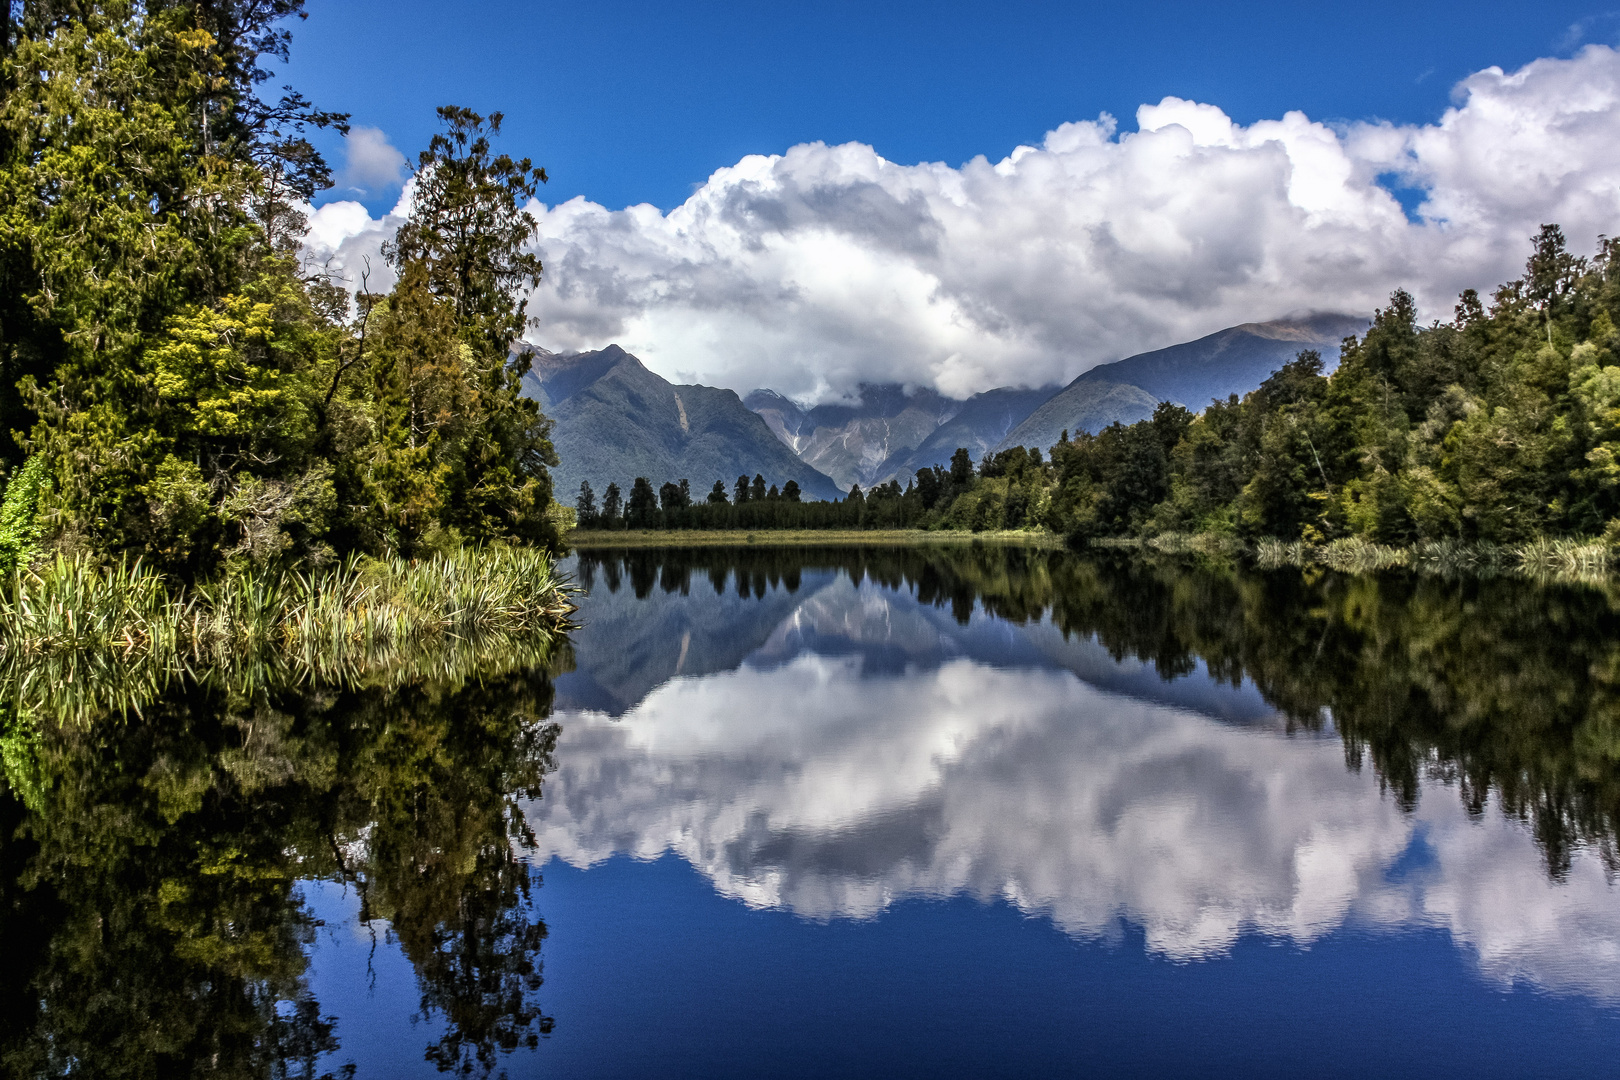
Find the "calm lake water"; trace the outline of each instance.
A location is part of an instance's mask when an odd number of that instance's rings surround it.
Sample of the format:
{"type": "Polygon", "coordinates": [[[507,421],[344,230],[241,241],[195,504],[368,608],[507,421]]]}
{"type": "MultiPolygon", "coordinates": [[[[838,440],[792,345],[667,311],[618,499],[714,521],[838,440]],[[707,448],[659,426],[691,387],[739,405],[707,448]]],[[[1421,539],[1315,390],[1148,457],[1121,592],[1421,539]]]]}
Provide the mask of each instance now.
{"type": "Polygon", "coordinates": [[[565,565],[586,590],[570,646],[509,671],[497,662],[339,686],[180,680],[130,714],[64,726],[25,699],[7,722],[0,814],[0,917],[9,974],[0,990],[0,1072],[9,1075],[439,1076],[443,1071],[510,1076],[1610,1076],[1620,1060],[1620,590],[1518,582],[1260,573],[987,547],[925,550],[772,549],[582,552],[565,565]]]}

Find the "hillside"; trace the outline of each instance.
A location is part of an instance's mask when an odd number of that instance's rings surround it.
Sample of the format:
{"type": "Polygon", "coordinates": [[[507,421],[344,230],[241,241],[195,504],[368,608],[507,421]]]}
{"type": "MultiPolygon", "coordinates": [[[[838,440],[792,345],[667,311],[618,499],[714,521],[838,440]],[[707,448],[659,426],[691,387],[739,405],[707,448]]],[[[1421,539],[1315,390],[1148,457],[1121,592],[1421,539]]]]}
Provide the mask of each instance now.
{"type": "Polygon", "coordinates": [[[530,349],[533,363],[524,377],[524,393],[536,398],[555,425],[552,437],[562,463],[552,472],[558,499],[571,503],[582,481],[589,481],[599,497],[611,481],[627,491],[633,478],[643,475],[656,483],[683,478],[689,479],[695,497],[701,498],[718,479],[729,489],[738,475],[763,474],[768,483],[780,485],[794,479],[807,499],[841,498],[840,485],[795,455],[733,391],[698,385],[672,385],[615,344],[595,352],[565,355],[530,349]]]}
{"type": "Polygon", "coordinates": [[[1033,412],[1000,443],[1001,448],[1019,445],[1050,448],[1064,430],[1097,432],[1115,421],[1128,424],[1149,417],[1159,401],[1170,400],[1198,412],[1213,399],[1251,391],[1304,348],[1319,350],[1330,369],[1336,364],[1343,337],[1366,330],[1367,318],[1337,314],[1314,314],[1295,319],[1243,324],[1196,340],[1145,353],[1086,371],[1033,412]]]}

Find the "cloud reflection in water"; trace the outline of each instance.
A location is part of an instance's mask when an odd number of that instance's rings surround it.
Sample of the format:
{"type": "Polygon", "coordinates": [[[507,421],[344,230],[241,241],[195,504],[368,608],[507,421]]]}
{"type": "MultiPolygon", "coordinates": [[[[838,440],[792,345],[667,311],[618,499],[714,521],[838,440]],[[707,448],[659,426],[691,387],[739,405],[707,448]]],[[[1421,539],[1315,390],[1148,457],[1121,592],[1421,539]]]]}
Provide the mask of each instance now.
{"type": "MultiPolygon", "coordinates": [[[[1494,811],[1472,818],[1455,795],[1433,780],[1412,814],[1382,793],[1371,770],[1351,771],[1338,738],[1285,733],[1279,725],[1236,725],[1184,707],[1101,689],[1073,673],[1087,665],[981,659],[984,619],[971,634],[903,593],[839,578],[800,599],[740,667],[665,681],[617,718],[587,709],[559,710],[558,769],[529,811],[538,836],[537,858],[587,866],[622,852],[647,860],[673,850],[701,870],[724,896],[818,920],[872,917],[906,897],[1003,897],[1080,938],[1113,938],[1124,920],[1142,927],[1149,951],[1186,962],[1221,955],[1248,932],[1304,946],[1341,928],[1440,927],[1474,951],[1485,977],[1620,1000],[1620,906],[1597,857],[1580,849],[1562,879],[1550,877],[1528,828],[1494,811]]],[[[991,623],[997,633],[1038,643],[1029,656],[1052,655],[1050,626],[991,623]]],[[[1095,644],[1076,640],[1066,647],[1079,654],[1095,644]]]]}

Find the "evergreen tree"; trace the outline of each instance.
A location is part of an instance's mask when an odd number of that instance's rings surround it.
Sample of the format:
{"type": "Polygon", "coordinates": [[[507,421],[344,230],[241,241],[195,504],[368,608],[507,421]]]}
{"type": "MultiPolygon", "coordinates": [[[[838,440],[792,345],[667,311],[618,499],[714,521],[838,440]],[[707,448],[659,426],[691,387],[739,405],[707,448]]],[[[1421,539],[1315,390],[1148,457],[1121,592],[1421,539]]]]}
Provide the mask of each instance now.
{"type": "Polygon", "coordinates": [[[959,448],[953,453],[950,464],[950,477],[953,484],[959,488],[964,488],[971,484],[974,474],[974,466],[970,455],[966,448],[959,448]]]}
{"type": "Polygon", "coordinates": [[[724,483],[720,480],[716,480],[714,485],[707,497],[707,503],[711,505],[726,505],[730,503],[724,483]]]}
{"type": "Polygon", "coordinates": [[[650,528],[658,511],[658,502],[650,481],[644,477],[636,477],[626,507],[626,521],[629,528],[650,528]]]}
{"type": "Polygon", "coordinates": [[[587,481],[582,481],[575,505],[577,522],[581,528],[588,528],[593,526],[596,518],[596,507],[594,493],[587,481]]]}

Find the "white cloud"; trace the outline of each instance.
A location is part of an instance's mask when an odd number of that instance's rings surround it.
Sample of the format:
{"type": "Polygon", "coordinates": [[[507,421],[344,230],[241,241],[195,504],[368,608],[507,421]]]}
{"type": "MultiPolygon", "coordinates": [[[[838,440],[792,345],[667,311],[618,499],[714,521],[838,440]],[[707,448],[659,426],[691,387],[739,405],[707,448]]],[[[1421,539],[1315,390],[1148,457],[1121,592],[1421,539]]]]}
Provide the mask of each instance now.
{"type": "Polygon", "coordinates": [[[1517,275],[1540,223],[1559,222],[1579,250],[1620,229],[1620,52],[1591,45],[1570,59],[1541,59],[1511,74],[1489,67],[1458,84],[1454,106],[1434,125],[1363,123],[1333,128],[1296,112],[1243,127],[1213,105],[1171,98],[1138,109],[1135,131],[1119,132],[1112,117],[1066,124],[995,163],[896,165],[862,144],[801,144],[778,156],[751,156],[714,174],[685,203],[665,214],[645,204],[613,212],[579,197],[554,207],[534,204],[547,276],[531,305],[538,345],[579,350],[618,341],[667,376],[747,390],[763,384],[803,398],[835,396],[862,379],[908,381],[960,396],[1000,384],[1062,381],[1098,363],[1298,309],[1368,312],[1398,286],[1414,291],[1428,317],[1448,317],[1458,290],[1486,288],[1517,275]],[[1392,173],[1427,193],[1414,223],[1377,178],[1392,173]]]}
{"type": "Polygon", "coordinates": [[[385,133],[377,128],[355,126],[349,132],[344,141],[345,166],[334,179],[334,186],[339,192],[352,193],[368,196],[390,192],[400,187],[404,181],[407,165],[406,157],[389,142],[385,133]]]}
{"type": "Polygon", "coordinates": [[[395,207],[380,218],[373,219],[362,203],[346,200],[328,202],[318,208],[305,208],[309,226],[303,242],[303,259],[313,267],[321,267],[336,280],[341,281],[352,291],[365,287],[373,292],[388,291],[397,279],[380,250],[408,217],[412,203],[413,183],[406,184],[395,207]]]}

